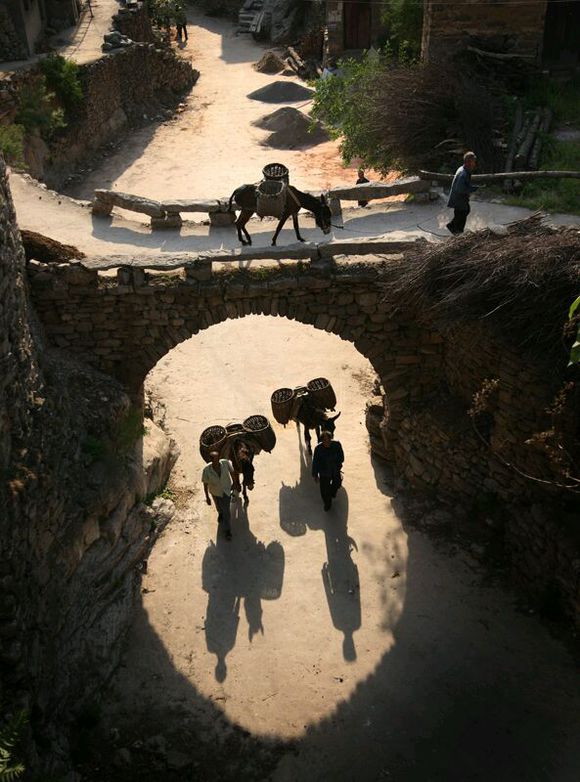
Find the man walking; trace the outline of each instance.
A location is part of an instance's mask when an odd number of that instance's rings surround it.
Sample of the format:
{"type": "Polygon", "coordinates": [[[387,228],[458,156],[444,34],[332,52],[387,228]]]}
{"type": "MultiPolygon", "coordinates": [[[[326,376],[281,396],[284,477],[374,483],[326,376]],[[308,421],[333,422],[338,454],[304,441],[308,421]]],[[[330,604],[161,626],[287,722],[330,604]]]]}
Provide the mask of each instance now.
{"type": "Polygon", "coordinates": [[[471,184],[471,176],[477,165],[477,159],[475,153],[471,152],[467,152],[464,156],[464,162],[462,166],[458,168],[452,183],[448,204],[449,207],[454,209],[454,217],[446,226],[453,235],[458,235],[463,233],[467,218],[470,212],[470,194],[479,188],[471,184]]]}
{"type": "MultiPolygon", "coordinates": [[[[367,183],[369,182],[368,178],[366,178],[364,169],[359,167],[358,172],[358,177],[356,181],[356,185],[367,183]]],[[[368,200],[362,200],[358,202],[358,207],[366,207],[368,204],[368,200]]]]}
{"type": "Polygon", "coordinates": [[[225,539],[232,540],[230,507],[234,470],[230,461],[226,459],[220,459],[217,451],[210,452],[211,462],[204,467],[202,474],[206,503],[211,506],[210,492],[213,498],[218,514],[218,524],[224,531],[225,539]]]}
{"type": "Polygon", "coordinates": [[[179,42],[188,40],[188,34],[186,24],[187,24],[187,20],[184,8],[181,6],[179,6],[176,13],[176,25],[177,39],[179,42]]]}
{"type": "Polygon", "coordinates": [[[341,469],[344,461],[344,453],[340,442],[334,441],[332,433],[324,430],[321,434],[321,441],[315,448],[312,465],[312,474],[315,481],[319,483],[321,496],[324,504],[324,511],[330,511],[332,500],[335,496],[342,483],[341,469]]]}

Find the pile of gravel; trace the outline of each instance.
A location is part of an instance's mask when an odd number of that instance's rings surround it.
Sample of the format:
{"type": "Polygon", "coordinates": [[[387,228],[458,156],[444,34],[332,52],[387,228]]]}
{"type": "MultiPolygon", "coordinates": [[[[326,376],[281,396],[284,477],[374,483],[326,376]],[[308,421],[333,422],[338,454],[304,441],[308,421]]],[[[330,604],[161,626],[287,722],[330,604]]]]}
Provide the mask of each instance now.
{"type": "Polygon", "coordinates": [[[282,58],[278,56],[274,51],[267,50],[260,59],[254,66],[255,70],[262,73],[271,74],[279,73],[285,70],[286,64],[282,58]]]}
{"type": "Polygon", "coordinates": [[[279,80],[265,86],[251,93],[246,97],[268,103],[286,103],[310,100],[314,94],[313,90],[307,88],[294,82],[279,80]]]}
{"type": "Polygon", "coordinates": [[[313,125],[311,118],[294,107],[283,107],[269,114],[265,115],[253,123],[256,127],[270,131],[270,135],[262,142],[263,145],[278,149],[291,149],[312,146],[328,140],[329,136],[318,122],[313,125]]]}

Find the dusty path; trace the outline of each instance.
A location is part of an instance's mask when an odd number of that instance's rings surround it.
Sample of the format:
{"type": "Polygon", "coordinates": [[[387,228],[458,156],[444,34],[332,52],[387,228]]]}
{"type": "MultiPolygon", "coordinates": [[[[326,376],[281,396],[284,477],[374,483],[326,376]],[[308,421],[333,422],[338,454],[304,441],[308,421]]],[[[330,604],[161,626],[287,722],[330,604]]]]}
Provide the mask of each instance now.
{"type": "MultiPolygon", "coordinates": [[[[113,684],[109,717],[126,735],[145,741],[159,735],[196,765],[196,779],[272,780],[276,782],[377,782],[384,780],[423,782],[515,782],[576,782],[579,772],[580,691],[573,659],[533,616],[518,609],[517,599],[491,583],[490,576],[467,549],[437,547],[424,531],[409,523],[398,502],[392,502],[381,467],[370,460],[363,407],[374,376],[370,366],[349,343],[311,328],[279,319],[252,316],[216,326],[176,348],[150,373],[149,388],[167,404],[167,425],[182,449],[171,487],[191,494],[156,546],[144,581],[143,608],[135,623],[124,665],[113,684]],[[321,372],[334,380],[342,411],[337,432],[346,450],[345,485],[331,513],[325,515],[295,428],[278,428],[275,452],[256,457],[256,485],[247,512],[235,505],[232,544],[216,538],[215,512],[206,506],[198,484],[202,463],[195,444],[203,426],[267,411],[269,394],[275,385],[300,383],[321,372]],[[271,769],[261,766],[261,743],[276,738],[293,739],[271,769]],[[232,750],[232,724],[259,741],[232,750]],[[208,766],[198,759],[209,753],[208,766]]],[[[446,517],[428,517],[420,521],[441,527],[446,517]]]]}
{"type": "MultiPolygon", "coordinates": [[[[70,189],[71,195],[90,199],[95,188],[105,187],[156,198],[219,197],[228,195],[242,183],[259,181],[264,164],[275,161],[286,164],[290,168],[292,181],[298,188],[323,190],[329,186],[355,182],[356,174],[353,169],[345,170],[340,162],[336,142],[328,142],[306,150],[275,150],[260,145],[268,133],[252,126],[253,121],[285,105],[260,102],[246,97],[249,93],[276,80],[303,83],[294,76],[273,76],[256,72],[252,66],[265,50],[248,36],[235,36],[235,25],[227,20],[207,18],[190,9],[189,44],[182,52],[202,74],[186,101],[186,110],[175,119],[133,132],[119,150],[79,185],[70,189]]],[[[310,103],[299,102],[290,104],[303,111],[309,111],[310,103]]]]}

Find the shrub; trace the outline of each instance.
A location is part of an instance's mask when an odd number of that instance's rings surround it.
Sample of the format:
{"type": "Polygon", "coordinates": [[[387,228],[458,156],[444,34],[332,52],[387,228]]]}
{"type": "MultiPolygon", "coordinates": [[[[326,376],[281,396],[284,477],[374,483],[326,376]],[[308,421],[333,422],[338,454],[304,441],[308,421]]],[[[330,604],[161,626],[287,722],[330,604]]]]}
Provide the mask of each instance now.
{"type": "Polygon", "coordinates": [[[23,147],[24,129],[21,125],[15,124],[0,126],[0,149],[7,163],[15,167],[24,168],[24,154],[23,147]]]}
{"type": "Polygon", "coordinates": [[[403,64],[417,60],[420,54],[423,22],[423,4],[414,0],[387,0],[382,15],[382,20],[387,30],[387,40],[391,49],[396,56],[397,60],[403,64]]]}
{"type": "Polygon", "coordinates": [[[64,109],[67,115],[71,115],[83,100],[83,92],[79,76],[80,68],[73,60],[68,60],[58,54],[51,54],[46,58],[40,61],[39,67],[46,80],[47,87],[54,92],[58,101],[64,109]]]}
{"type": "Polygon", "coordinates": [[[66,127],[63,109],[55,106],[55,94],[48,91],[45,77],[42,75],[22,87],[19,94],[19,106],[16,118],[16,123],[22,125],[27,132],[38,129],[43,137],[49,138],[58,130],[66,127]]]}
{"type": "Polygon", "coordinates": [[[357,155],[367,165],[382,171],[395,167],[409,169],[425,165],[445,166],[449,162],[455,162],[458,155],[468,147],[476,148],[483,167],[493,170],[496,164],[496,152],[493,146],[493,126],[497,104],[486,89],[473,84],[467,77],[446,66],[431,65],[395,66],[384,54],[378,61],[368,57],[361,63],[348,62],[342,64],[342,76],[317,81],[313,115],[331,125],[335,137],[341,137],[341,153],[347,162],[357,155]]]}

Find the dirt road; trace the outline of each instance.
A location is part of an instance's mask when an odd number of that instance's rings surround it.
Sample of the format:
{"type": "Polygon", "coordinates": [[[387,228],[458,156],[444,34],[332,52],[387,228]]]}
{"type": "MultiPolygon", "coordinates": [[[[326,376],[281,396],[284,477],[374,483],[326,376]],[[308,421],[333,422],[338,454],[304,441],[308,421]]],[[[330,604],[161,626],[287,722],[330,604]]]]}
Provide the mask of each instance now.
{"type": "Polygon", "coordinates": [[[137,617],[124,664],[112,687],[108,719],[123,730],[124,741],[165,742],[183,758],[184,774],[157,778],[186,779],[193,763],[196,779],[288,782],[477,781],[575,782],[580,771],[577,737],[580,726],[580,693],[575,665],[565,648],[494,579],[490,569],[479,564],[480,545],[439,544],[426,533],[449,525],[450,515],[426,512],[413,524],[400,500],[391,496],[382,467],[370,458],[363,409],[374,378],[371,367],[351,345],[331,335],[281,319],[252,316],[215,326],[173,350],[152,372],[147,386],[168,405],[166,424],[182,450],[171,484],[181,509],[154,549],[143,585],[143,609],[137,617]],[[203,427],[267,411],[272,388],[301,383],[322,373],[334,380],[342,414],[336,431],[346,451],[344,486],[331,512],[325,514],[296,428],[275,428],[278,439],[274,452],[256,457],[256,487],[247,510],[234,503],[233,542],[216,538],[215,512],[204,504],[199,481],[202,464],[196,444],[203,427]],[[272,742],[290,741],[272,755],[272,742]]]}

